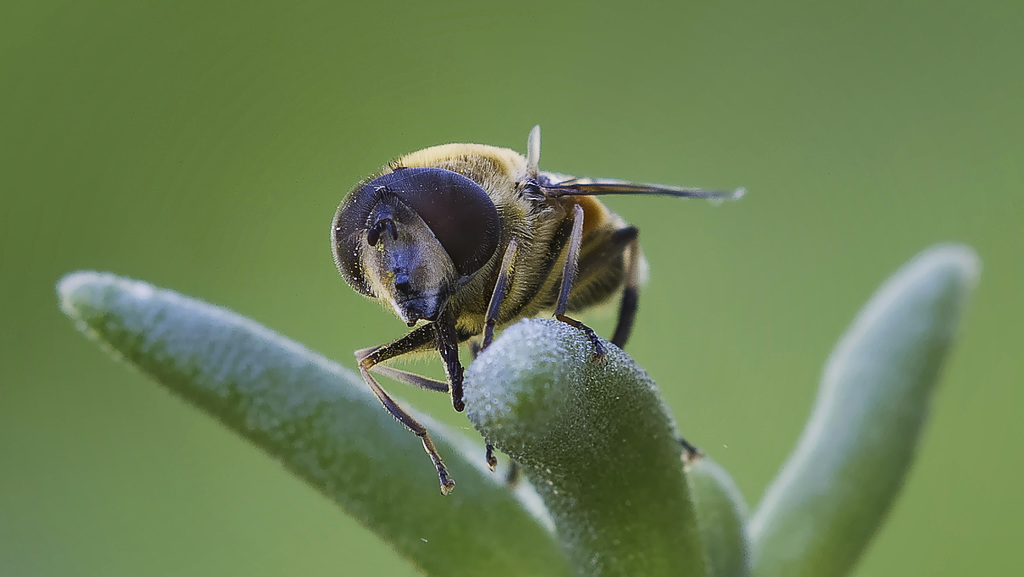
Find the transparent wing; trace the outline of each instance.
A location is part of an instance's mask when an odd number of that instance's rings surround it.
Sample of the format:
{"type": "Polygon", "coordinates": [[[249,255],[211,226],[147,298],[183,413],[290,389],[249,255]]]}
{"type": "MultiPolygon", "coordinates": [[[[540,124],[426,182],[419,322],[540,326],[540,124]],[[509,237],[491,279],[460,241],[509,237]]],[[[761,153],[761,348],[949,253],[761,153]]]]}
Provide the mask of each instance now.
{"type": "Polygon", "coordinates": [[[684,198],[698,198],[723,201],[740,199],[745,193],[744,187],[726,191],[684,187],[679,187],[656,184],[635,183],[621,180],[584,178],[574,177],[553,173],[539,173],[538,178],[538,185],[547,197],[558,197],[572,195],[585,195],[589,196],[606,195],[657,195],[684,198]]]}

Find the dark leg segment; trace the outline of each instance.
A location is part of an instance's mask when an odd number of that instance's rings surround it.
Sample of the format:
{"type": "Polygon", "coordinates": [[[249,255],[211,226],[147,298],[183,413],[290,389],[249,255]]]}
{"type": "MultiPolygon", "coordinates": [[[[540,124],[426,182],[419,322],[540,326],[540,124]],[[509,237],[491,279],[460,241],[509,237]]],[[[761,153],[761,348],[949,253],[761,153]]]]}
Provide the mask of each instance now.
{"type": "Polygon", "coordinates": [[[626,253],[626,278],[616,327],[611,342],[617,346],[623,348],[631,333],[636,316],[638,305],[640,278],[639,265],[641,257],[639,243],[636,237],[637,229],[632,227],[622,230],[631,230],[633,236],[626,253]]]}
{"type": "MultiPolygon", "coordinates": [[[[394,380],[419,387],[423,389],[438,392],[449,393],[449,383],[428,378],[406,371],[378,364],[371,369],[374,373],[379,374],[394,380]]],[[[378,346],[358,350],[354,353],[358,361],[382,347],[378,346]]]]}
{"type": "Polygon", "coordinates": [[[487,442],[485,446],[485,458],[487,465],[491,472],[494,472],[497,465],[497,460],[494,455],[494,448],[491,443],[487,442]]]}
{"type": "Polygon", "coordinates": [[[686,464],[703,457],[703,453],[695,446],[691,444],[684,438],[681,437],[677,439],[684,451],[683,456],[683,460],[686,464]]]}
{"type": "Polygon", "coordinates": [[[493,337],[502,302],[507,292],[509,280],[511,276],[517,254],[518,244],[517,238],[512,237],[504,253],[498,277],[490,299],[486,316],[482,343],[479,350],[484,350],[492,343],[493,337]]]}
{"type": "MultiPolygon", "coordinates": [[[[509,464],[509,468],[507,472],[505,481],[508,486],[513,487],[517,484],[520,476],[520,470],[516,461],[510,459],[509,464]]],[[[485,457],[488,467],[492,473],[495,471],[498,463],[496,458],[494,455],[494,448],[492,444],[486,442],[486,453],[485,457]]]]}
{"type": "MultiPolygon", "coordinates": [[[[494,333],[502,302],[507,292],[508,286],[515,264],[518,247],[518,240],[513,236],[506,247],[496,283],[490,299],[485,319],[485,324],[482,341],[478,347],[472,344],[470,346],[474,359],[479,352],[487,348],[493,340],[494,333]]],[[[497,465],[497,460],[494,454],[494,448],[492,444],[486,442],[486,451],[485,458],[488,468],[493,472],[497,465]]]]}
{"type": "Polygon", "coordinates": [[[355,351],[356,360],[362,365],[365,361],[369,363],[367,369],[385,361],[412,352],[425,349],[433,341],[433,330],[431,325],[424,325],[415,329],[399,339],[386,344],[355,351]]]}
{"type": "Polygon", "coordinates": [[[574,205],[573,225],[569,243],[566,261],[564,266],[562,283],[556,305],[555,316],[558,320],[564,322],[581,330],[585,333],[595,348],[594,358],[603,358],[605,354],[604,348],[595,332],[589,327],[579,321],[564,315],[567,309],[569,295],[576,275],[580,248],[582,243],[582,234],[584,213],[582,207],[574,205]]]}
{"type": "Polygon", "coordinates": [[[448,472],[425,427],[417,421],[395,402],[374,379],[370,372],[375,365],[388,359],[420,349],[429,342],[433,332],[431,325],[426,325],[411,332],[402,338],[388,344],[373,349],[357,351],[357,360],[360,372],[369,387],[387,411],[407,428],[419,437],[425,450],[434,464],[438,475],[442,494],[447,495],[454,487],[454,481],[448,477],[448,472]]]}
{"type": "Polygon", "coordinates": [[[429,326],[433,327],[437,349],[443,359],[445,371],[450,385],[450,390],[453,407],[456,411],[462,412],[465,407],[463,396],[463,368],[459,360],[459,343],[454,316],[447,310],[442,313],[440,318],[429,326]]]}
{"type": "Polygon", "coordinates": [[[373,369],[374,373],[381,375],[399,382],[409,384],[427,390],[444,393],[449,393],[450,388],[448,383],[432,379],[403,370],[383,365],[376,365],[373,369]]]}

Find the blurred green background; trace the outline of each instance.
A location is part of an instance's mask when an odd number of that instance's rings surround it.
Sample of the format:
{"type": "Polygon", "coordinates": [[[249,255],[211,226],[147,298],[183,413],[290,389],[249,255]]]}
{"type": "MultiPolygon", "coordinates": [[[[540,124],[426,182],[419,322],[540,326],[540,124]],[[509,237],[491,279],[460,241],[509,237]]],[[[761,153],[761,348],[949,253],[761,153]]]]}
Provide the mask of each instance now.
{"type": "MultiPolygon", "coordinates": [[[[749,187],[747,199],[720,207],[651,198],[614,198],[607,203],[639,228],[652,269],[630,350],[660,384],[686,435],[729,469],[753,506],[789,451],[812,404],[821,367],[835,340],[876,286],[900,264],[931,243],[955,239],[975,246],[985,266],[961,342],[949,364],[915,468],[889,520],[859,566],[856,575],[933,576],[1004,572],[1019,564],[1022,456],[1020,353],[1024,282],[1021,183],[1024,154],[1024,9],[1019,2],[707,3],[442,3],[21,2],[0,7],[0,139],[2,343],[0,409],[0,575],[413,575],[412,569],[381,542],[256,450],[103,353],[77,333],[55,305],[54,283],[66,272],[87,267],[129,275],[231,307],[351,366],[351,351],[402,335],[403,323],[345,286],[331,262],[327,230],[336,205],[354,183],[397,154],[449,141],[485,142],[521,150],[534,123],[544,126],[543,168],[562,172],[699,186],[749,187]]],[[[467,421],[443,399],[391,383],[392,391],[472,434],[467,421]]],[[[614,323],[606,317],[589,320],[606,334],[614,323]]]]}

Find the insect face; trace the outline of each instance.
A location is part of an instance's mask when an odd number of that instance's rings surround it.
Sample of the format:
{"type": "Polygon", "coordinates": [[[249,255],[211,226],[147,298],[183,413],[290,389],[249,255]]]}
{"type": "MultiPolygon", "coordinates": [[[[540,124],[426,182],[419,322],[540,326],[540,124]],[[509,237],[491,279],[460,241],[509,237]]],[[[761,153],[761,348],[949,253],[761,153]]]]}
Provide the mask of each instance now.
{"type": "Polygon", "coordinates": [[[441,168],[422,167],[404,169],[384,174],[359,187],[339,209],[334,222],[335,260],[346,281],[357,290],[385,302],[411,327],[421,320],[436,321],[457,286],[473,276],[495,252],[500,234],[497,210],[485,191],[467,177],[441,168]]]}

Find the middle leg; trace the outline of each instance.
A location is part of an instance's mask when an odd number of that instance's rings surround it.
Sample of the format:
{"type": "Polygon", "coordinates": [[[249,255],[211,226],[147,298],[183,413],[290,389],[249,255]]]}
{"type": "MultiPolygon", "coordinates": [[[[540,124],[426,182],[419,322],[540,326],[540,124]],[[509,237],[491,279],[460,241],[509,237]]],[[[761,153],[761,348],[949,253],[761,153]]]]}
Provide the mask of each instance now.
{"type": "Polygon", "coordinates": [[[583,331],[594,346],[594,359],[604,358],[605,351],[595,331],[583,323],[566,315],[569,297],[577,271],[580,248],[582,243],[582,235],[584,212],[581,206],[574,204],[573,213],[573,222],[563,274],[562,282],[555,310],[555,318],[583,331]]]}
{"type": "MultiPolygon", "coordinates": [[[[507,292],[509,283],[515,264],[518,248],[518,241],[514,236],[509,242],[504,253],[498,277],[490,299],[485,319],[485,327],[480,347],[473,351],[474,359],[477,353],[487,348],[493,340],[494,331],[496,327],[501,305],[507,292]]],[[[494,447],[490,442],[486,442],[485,460],[489,469],[493,472],[497,465],[497,460],[494,455],[494,447]]],[[[511,466],[516,467],[514,460],[511,466]]]]}

